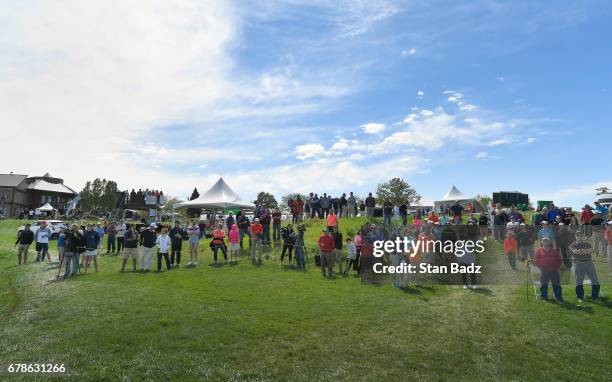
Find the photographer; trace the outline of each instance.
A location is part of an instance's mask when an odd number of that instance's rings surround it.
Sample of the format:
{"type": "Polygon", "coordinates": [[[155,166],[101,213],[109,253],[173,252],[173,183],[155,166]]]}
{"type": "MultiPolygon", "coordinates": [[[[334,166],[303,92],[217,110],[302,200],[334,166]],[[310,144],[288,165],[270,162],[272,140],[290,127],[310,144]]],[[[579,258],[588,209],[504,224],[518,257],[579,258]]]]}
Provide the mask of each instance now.
{"type": "Polygon", "coordinates": [[[304,237],[305,229],[304,225],[299,225],[297,228],[297,232],[294,236],[294,243],[296,258],[296,266],[297,270],[305,270],[305,262],[304,241],[304,237]]]}
{"type": "Polygon", "coordinates": [[[288,250],[289,264],[292,260],[292,254],[295,241],[294,233],[291,223],[285,227],[281,229],[281,234],[283,241],[283,246],[281,256],[281,264],[283,261],[286,253],[288,250]]]}

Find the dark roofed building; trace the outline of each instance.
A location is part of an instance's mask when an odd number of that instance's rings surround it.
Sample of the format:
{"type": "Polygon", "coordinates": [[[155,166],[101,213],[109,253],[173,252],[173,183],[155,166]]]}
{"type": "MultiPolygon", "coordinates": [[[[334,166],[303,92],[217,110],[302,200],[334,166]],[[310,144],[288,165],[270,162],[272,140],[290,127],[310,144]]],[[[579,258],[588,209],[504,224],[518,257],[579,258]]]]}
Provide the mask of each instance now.
{"type": "Polygon", "coordinates": [[[26,175],[12,174],[0,174],[0,208],[6,217],[14,217],[18,214],[19,210],[28,209],[34,209],[48,203],[61,212],[65,210],[66,204],[78,194],[72,189],[63,184],[63,179],[53,177],[48,173],[42,176],[29,177],[26,175]]]}

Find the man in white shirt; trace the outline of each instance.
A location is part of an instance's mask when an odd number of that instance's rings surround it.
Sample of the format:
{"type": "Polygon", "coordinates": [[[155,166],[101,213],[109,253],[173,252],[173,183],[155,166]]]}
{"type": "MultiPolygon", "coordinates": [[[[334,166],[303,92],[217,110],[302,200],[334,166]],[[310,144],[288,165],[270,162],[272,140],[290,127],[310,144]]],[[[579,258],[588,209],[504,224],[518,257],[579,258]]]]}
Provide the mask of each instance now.
{"type": "Polygon", "coordinates": [[[36,262],[43,262],[46,254],[49,263],[51,262],[49,253],[48,248],[49,241],[51,237],[51,230],[47,225],[46,221],[42,221],[40,226],[35,234],[36,245],[36,249],[37,255],[36,262]]]}

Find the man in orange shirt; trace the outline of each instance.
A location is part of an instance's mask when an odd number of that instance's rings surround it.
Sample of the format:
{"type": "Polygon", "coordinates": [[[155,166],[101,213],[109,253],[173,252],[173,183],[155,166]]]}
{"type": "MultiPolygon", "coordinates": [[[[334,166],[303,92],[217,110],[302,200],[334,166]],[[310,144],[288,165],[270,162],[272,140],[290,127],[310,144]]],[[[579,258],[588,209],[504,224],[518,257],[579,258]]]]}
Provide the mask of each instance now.
{"type": "Polygon", "coordinates": [[[254,263],[256,259],[255,255],[256,251],[258,255],[257,259],[261,264],[262,258],[262,251],[263,230],[264,232],[263,226],[259,223],[259,218],[255,218],[253,223],[250,227],[251,235],[252,239],[251,254],[252,260],[254,263]]]}
{"type": "Polygon", "coordinates": [[[338,223],[338,217],[334,213],[332,209],[327,216],[327,230],[331,232],[332,231],[336,228],[338,223]]]}
{"type": "Polygon", "coordinates": [[[518,246],[517,240],[516,240],[512,231],[508,231],[506,235],[506,239],[504,241],[504,252],[508,257],[508,261],[512,269],[515,270],[516,268],[516,257],[518,246]]]}
{"type": "Polygon", "coordinates": [[[433,210],[429,213],[428,220],[435,224],[437,222],[439,222],[439,218],[438,217],[433,210]]]}

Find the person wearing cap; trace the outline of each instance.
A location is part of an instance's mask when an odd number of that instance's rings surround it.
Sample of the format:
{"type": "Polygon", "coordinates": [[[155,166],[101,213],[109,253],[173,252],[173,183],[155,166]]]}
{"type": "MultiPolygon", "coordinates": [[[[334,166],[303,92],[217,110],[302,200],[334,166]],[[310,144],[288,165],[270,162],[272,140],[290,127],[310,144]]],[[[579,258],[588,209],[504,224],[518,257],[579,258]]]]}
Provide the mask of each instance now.
{"type": "Polygon", "coordinates": [[[516,233],[516,238],[518,246],[518,258],[522,261],[532,260],[534,253],[533,247],[535,242],[535,235],[532,227],[528,226],[524,223],[521,223],[516,233]]]}
{"type": "Polygon", "coordinates": [[[49,241],[52,235],[50,228],[47,225],[46,221],[42,221],[41,225],[38,229],[35,234],[36,247],[37,255],[36,262],[44,262],[45,254],[50,264],[51,261],[49,253],[48,248],[49,241]]]}
{"type": "Polygon", "coordinates": [[[548,301],[548,287],[549,281],[552,285],[555,298],[558,302],[563,302],[562,293],[562,288],[560,284],[560,278],[559,271],[561,264],[561,257],[556,249],[553,248],[552,240],[547,237],[543,237],[541,241],[541,247],[535,251],[534,260],[534,264],[541,270],[540,283],[540,296],[543,301],[548,301]]]}
{"type": "Polygon", "coordinates": [[[591,231],[590,222],[594,215],[591,206],[587,204],[588,205],[585,205],[581,213],[580,219],[581,223],[584,227],[583,226],[584,230],[586,236],[589,237],[591,236],[591,231]]]}
{"type": "Polygon", "coordinates": [[[607,247],[607,256],[608,274],[612,276],[612,220],[609,220],[606,225],[606,229],[604,235],[606,241],[607,247]]]}
{"type": "Polygon", "coordinates": [[[323,277],[332,276],[333,257],[335,250],[335,245],[334,238],[330,234],[328,230],[324,229],[321,235],[318,240],[318,245],[320,253],[321,264],[321,268],[323,277]],[[325,273],[327,268],[327,274],[325,273]]]}
{"type": "Polygon", "coordinates": [[[151,223],[148,228],[141,233],[139,241],[141,247],[140,256],[140,272],[149,272],[151,269],[151,265],[154,252],[154,248],[156,245],[157,240],[156,229],[157,227],[155,223],[151,223]]]}
{"type": "Polygon", "coordinates": [[[572,265],[571,256],[569,252],[569,246],[575,241],[575,237],[574,232],[571,231],[568,226],[567,226],[562,222],[556,226],[555,241],[556,246],[563,260],[565,267],[569,269],[572,265]]]}
{"type": "Polygon", "coordinates": [[[94,263],[94,269],[96,273],[98,270],[97,261],[98,249],[101,239],[97,231],[94,229],[92,224],[89,224],[86,226],[86,230],[84,234],[85,246],[83,265],[85,275],[91,261],[94,263]]]}
{"type": "Polygon", "coordinates": [[[24,229],[19,232],[16,243],[17,247],[18,265],[26,264],[27,260],[28,250],[31,244],[34,240],[34,235],[33,231],[31,231],[29,223],[26,223],[24,229]]]}
{"type": "Polygon", "coordinates": [[[251,244],[250,248],[252,261],[255,262],[256,260],[256,253],[257,255],[257,259],[261,264],[263,252],[262,244],[263,240],[264,228],[260,222],[260,218],[255,218],[253,223],[250,227],[251,244]]]}
{"type": "Polygon", "coordinates": [[[200,236],[200,229],[198,225],[194,219],[191,223],[187,228],[188,241],[189,249],[189,259],[188,266],[193,266],[197,265],[197,261],[198,257],[200,236]]]}
{"type": "Polygon", "coordinates": [[[538,239],[540,240],[544,237],[548,237],[553,243],[554,245],[555,241],[555,235],[553,230],[550,226],[549,222],[545,220],[545,221],[542,222],[542,227],[538,232],[538,239]]]}
{"type": "Polygon", "coordinates": [[[365,208],[366,217],[369,219],[373,218],[374,214],[375,204],[376,206],[376,201],[371,192],[369,192],[367,197],[366,197],[364,202],[365,208]]]}
{"type": "Polygon", "coordinates": [[[605,226],[604,226],[606,222],[602,216],[600,210],[595,210],[594,215],[590,222],[591,229],[592,229],[593,238],[594,256],[603,256],[607,253],[605,237],[604,236],[605,226]]]}
{"type": "Polygon", "coordinates": [[[574,273],[576,281],[576,294],[579,306],[581,304],[584,297],[584,289],[583,285],[584,277],[588,276],[591,281],[591,296],[594,300],[599,296],[600,286],[596,269],[593,262],[592,257],[593,249],[591,245],[587,240],[583,232],[579,231],[576,234],[576,241],[570,245],[570,252],[571,252],[574,264],[574,273]]]}
{"type": "Polygon", "coordinates": [[[180,223],[177,219],[174,224],[174,227],[170,229],[169,234],[171,241],[171,246],[170,263],[172,268],[180,266],[181,255],[183,239],[185,238],[186,234],[184,230],[180,227],[180,223]]]}
{"type": "Polygon", "coordinates": [[[123,272],[129,258],[132,257],[132,271],[135,272],[137,263],[138,252],[139,234],[136,229],[135,224],[126,224],[127,230],[124,237],[124,253],[122,258],[122,262],[121,271],[123,272]]]}
{"type": "Polygon", "coordinates": [[[518,245],[517,241],[514,236],[515,235],[514,231],[509,231],[506,233],[506,237],[504,241],[504,251],[508,259],[509,264],[514,271],[516,268],[516,257],[517,253],[518,245]]]}

